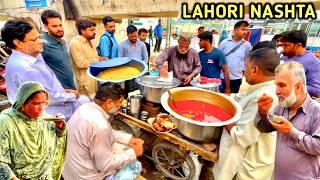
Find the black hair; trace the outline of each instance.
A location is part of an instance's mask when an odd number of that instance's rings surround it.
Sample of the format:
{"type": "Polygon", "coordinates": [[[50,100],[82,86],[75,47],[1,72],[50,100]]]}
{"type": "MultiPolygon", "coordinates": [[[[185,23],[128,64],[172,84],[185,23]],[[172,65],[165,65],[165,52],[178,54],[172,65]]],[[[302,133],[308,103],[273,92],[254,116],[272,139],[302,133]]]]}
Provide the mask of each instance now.
{"type": "Polygon", "coordinates": [[[280,58],[275,48],[259,48],[261,49],[257,49],[249,53],[248,58],[248,60],[252,62],[267,75],[274,75],[276,67],[280,64],[280,58]]]}
{"type": "Polygon", "coordinates": [[[204,32],[199,34],[198,37],[198,38],[204,40],[208,40],[212,45],[212,41],[213,37],[211,32],[207,31],[204,32]]]}
{"type": "Polygon", "coordinates": [[[127,28],[127,34],[132,33],[137,31],[137,28],[133,25],[129,25],[127,28]]]}
{"type": "Polygon", "coordinates": [[[122,89],[120,85],[108,82],[107,82],[98,86],[98,89],[96,93],[95,98],[96,99],[103,101],[105,101],[109,99],[111,99],[115,101],[120,99],[122,97],[126,98],[126,94],[124,89],[122,89]]]}
{"type": "Polygon", "coordinates": [[[304,31],[296,30],[295,31],[291,31],[282,33],[282,35],[280,41],[286,41],[292,43],[301,43],[303,47],[305,47],[307,42],[307,36],[305,32],[304,31]]]}
{"type": "Polygon", "coordinates": [[[96,24],[96,23],[88,19],[84,18],[78,18],[76,21],[76,27],[78,31],[79,35],[83,35],[82,34],[81,30],[86,30],[86,29],[91,27],[94,26],[95,28],[96,24]]]}
{"type": "Polygon", "coordinates": [[[37,23],[30,17],[14,17],[13,20],[21,20],[27,22],[40,33],[41,33],[41,31],[37,23]]]}
{"type": "Polygon", "coordinates": [[[148,33],[148,30],[144,28],[140,28],[138,31],[138,35],[141,35],[141,33],[148,33]]]}
{"type": "Polygon", "coordinates": [[[276,41],[283,36],[281,35],[283,34],[277,34],[275,35],[274,35],[271,41],[276,41]]]}
{"type": "Polygon", "coordinates": [[[62,18],[60,14],[58,14],[60,13],[54,10],[50,10],[50,9],[48,10],[44,10],[41,14],[41,20],[43,24],[47,25],[48,23],[48,19],[51,18],[60,18],[61,21],[62,19],[62,18]]]}
{"type": "Polygon", "coordinates": [[[262,41],[258,43],[254,46],[253,47],[251,51],[252,51],[263,48],[269,48],[276,49],[276,46],[273,42],[269,41],[262,41]]]}
{"type": "Polygon", "coordinates": [[[109,16],[105,16],[102,21],[103,21],[104,26],[105,25],[109,22],[114,22],[114,19],[113,18],[109,16]]]}
{"type": "Polygon", "coordinates": [[[21,20],[10,20],[6,22],[4,26],[1,30],[1,33],[2,39],[6,44],[9,48],[13,49],[17,48],[16,47],[13,42],[16,39],[22,41],[24,40],[26,34],[30,32],[34,27],[29,23],[25,21],[21,20]]]}
{"type": "Polygon", "coordinates": [[[235,29],[237,29],[241,27],[242,26],[249,27],[249,23],[246,21],[239,21],[235,23],[234,28],[235,29]]]}
{"type": "Polygon", "coordinates": [[[204,29],[203,25],[202,27],[201,25],[198,29],[199,32],[201,29],[204,29]]]}

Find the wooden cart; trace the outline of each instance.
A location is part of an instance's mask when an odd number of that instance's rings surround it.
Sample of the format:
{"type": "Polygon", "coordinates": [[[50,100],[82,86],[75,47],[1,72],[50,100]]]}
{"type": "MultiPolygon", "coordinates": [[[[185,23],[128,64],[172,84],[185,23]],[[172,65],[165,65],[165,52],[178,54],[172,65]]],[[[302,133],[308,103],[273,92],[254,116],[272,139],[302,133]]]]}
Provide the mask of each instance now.
{"type": "Polygon", "coordinates": [[[152,147],[152,160],[154,161],[155,165],[162,175],[172,179],[179,180],[187,180],[192,179],[195,173],[195,166],[192,159],[189,155],[190,152],[197,154],[203,158],[212,162],[216,162],[218,154],[216,149],[211,152],[204,149],[202,145],[196,142],[189,140],[185,138],[176,130],[174,130],[169,133],[159,133],[154,131],[149,124],[141,120],[135,118],[126,114],[120,112],[116,115],[116,119],[121,121],[128,125],[133,125],[140,128],[144,132],[139,137],[145,140],[145,145],[152,147]],[[149,141],[151,135],[156,138],[150,143],[149,141]]]}

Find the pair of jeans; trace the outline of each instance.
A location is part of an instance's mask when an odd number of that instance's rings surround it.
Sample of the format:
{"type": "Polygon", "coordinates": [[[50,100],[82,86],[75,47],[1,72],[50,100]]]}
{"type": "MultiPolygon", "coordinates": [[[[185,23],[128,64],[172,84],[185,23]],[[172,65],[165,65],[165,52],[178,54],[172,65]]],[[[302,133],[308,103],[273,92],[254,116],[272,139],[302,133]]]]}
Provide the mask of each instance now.
{"type": "MultiPolygon", "coordinates": [[[[230,93],[238,93],[241,85],[242,83],[242,79],[236,79],[234,80],[230,80],[230,93]]],[[[222,81],[222,82],[219,88],[221,93],[224,93],[225,91],[225,82],[223,78],[222,81]]]]}
{"type": "Polygon", "coordinates": [[[150,46],[153,46],[153,37],[150,37],[149,35],[149,42],[150,46]]]}
{"type": "Polygon", "coordinates": [[[155,51],[160,52],[161,42],[162,42],[162,38],[156,38],[156,43],[154,48],[154,52],[157,52],[155,51]]]}

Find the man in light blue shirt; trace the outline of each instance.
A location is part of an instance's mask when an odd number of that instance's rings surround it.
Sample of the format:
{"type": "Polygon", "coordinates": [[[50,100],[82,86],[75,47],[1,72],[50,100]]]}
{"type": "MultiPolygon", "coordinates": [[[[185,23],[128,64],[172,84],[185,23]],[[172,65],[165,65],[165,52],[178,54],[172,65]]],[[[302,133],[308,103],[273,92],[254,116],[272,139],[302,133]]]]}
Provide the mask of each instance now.
{"type": "MultiPolygon", "coordinates": [[[[223,40],[219,46],[219,50],[223,51],[226,56],[227,63],[230,75],[230,89],[231,93],[238,93],[239,90],[242,82],[243,73],[244,69],[244,63],[249,52],[251,48],[251,43],[243,39],[246,35],[248,33],[248,29],[249,25],[247,21],[238,21],[234,26],[234,35],[230,38],[223,40]]],[[[220,92],[224,92],[224,81],[222,81],[222,88],[220,88],[220,92]]],[[[221,74],[221,77],[223,77],[223,74],[221,74]]]]}
{"type": "Polygon", "coordinates": [[[103,18],[103,23],[106,31],[103,33],[100,39],[99,45],[98,45],[97,49],[99,56],[104,57],[105,57],[108,59],[110,59],[118,57],[118,43],[114,36],[114,34],[116,30],[115,26],[115,22],[113,18],[109,16],[107,16],[103,18]]]}
{"type": "Polygon", "coordinates": [[[143,61],[147,63],[148,65],[148,56],[147,49],[144,43],[145,42],[138,41],[137,38],[138,38],[137,29],[135,26],[131,25],[127,27],[127,33],[128,39],[123,42],[119,45],[119,49],[118,53],[119,57],[126,57],[138,59],[143,61]]]}
{"type": "MultiPolygon", "coordinates": [[[[127,33],[128,39],[123,42],[119,45],[119,52],[118,50],[119,57],[126,57],[138,59],[147,63],[148,65],[148,56],[147,49],[144,43],[144,42],[137,40],[138,36],[136,27],[132,25],[129,25],[127,28],[127,33]]],[[[139,88],[139,85],[134,81],[136,80],[129,80],[125,82],[125,88],[126,92],[130,92],[135,90],[139,88]]]]}
{"type": "Polygon", "coordinates": [[[9,58],[6,67],[6,76],[5,74],[7,89],[8,100],[13,103],[19,86],[26,81],[34,81],[40,83],[47,91],[50,97],[50,104],[45,109],[47,113],[54,115],[57,113],[61,113],[65,115],[67,121],[74,111],[82,104],[91,101],[85,96],[80,96],[78,92],[74,90],[64,89],[51,69],[46,64],[42,57],[41,53],[43,50],[43,42],[38,31],[27,22],[20,20],[11,20],[6,23],[1,31],[2,38],[8,46],[13,49],[13,52],[9,58]]]}

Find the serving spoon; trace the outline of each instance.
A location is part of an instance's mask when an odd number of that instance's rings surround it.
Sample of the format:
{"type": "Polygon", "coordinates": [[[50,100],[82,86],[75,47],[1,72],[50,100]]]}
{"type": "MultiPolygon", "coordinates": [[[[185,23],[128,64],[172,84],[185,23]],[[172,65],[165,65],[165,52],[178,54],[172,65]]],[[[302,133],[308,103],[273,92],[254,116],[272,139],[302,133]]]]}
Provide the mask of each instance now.
{"type": "Polygon", "coordinates": [[[168,90],[169,98],[169,99],[173,104],[176,108],[176,102],[175,104],[174,98],[170,90],[168,90]]]}

